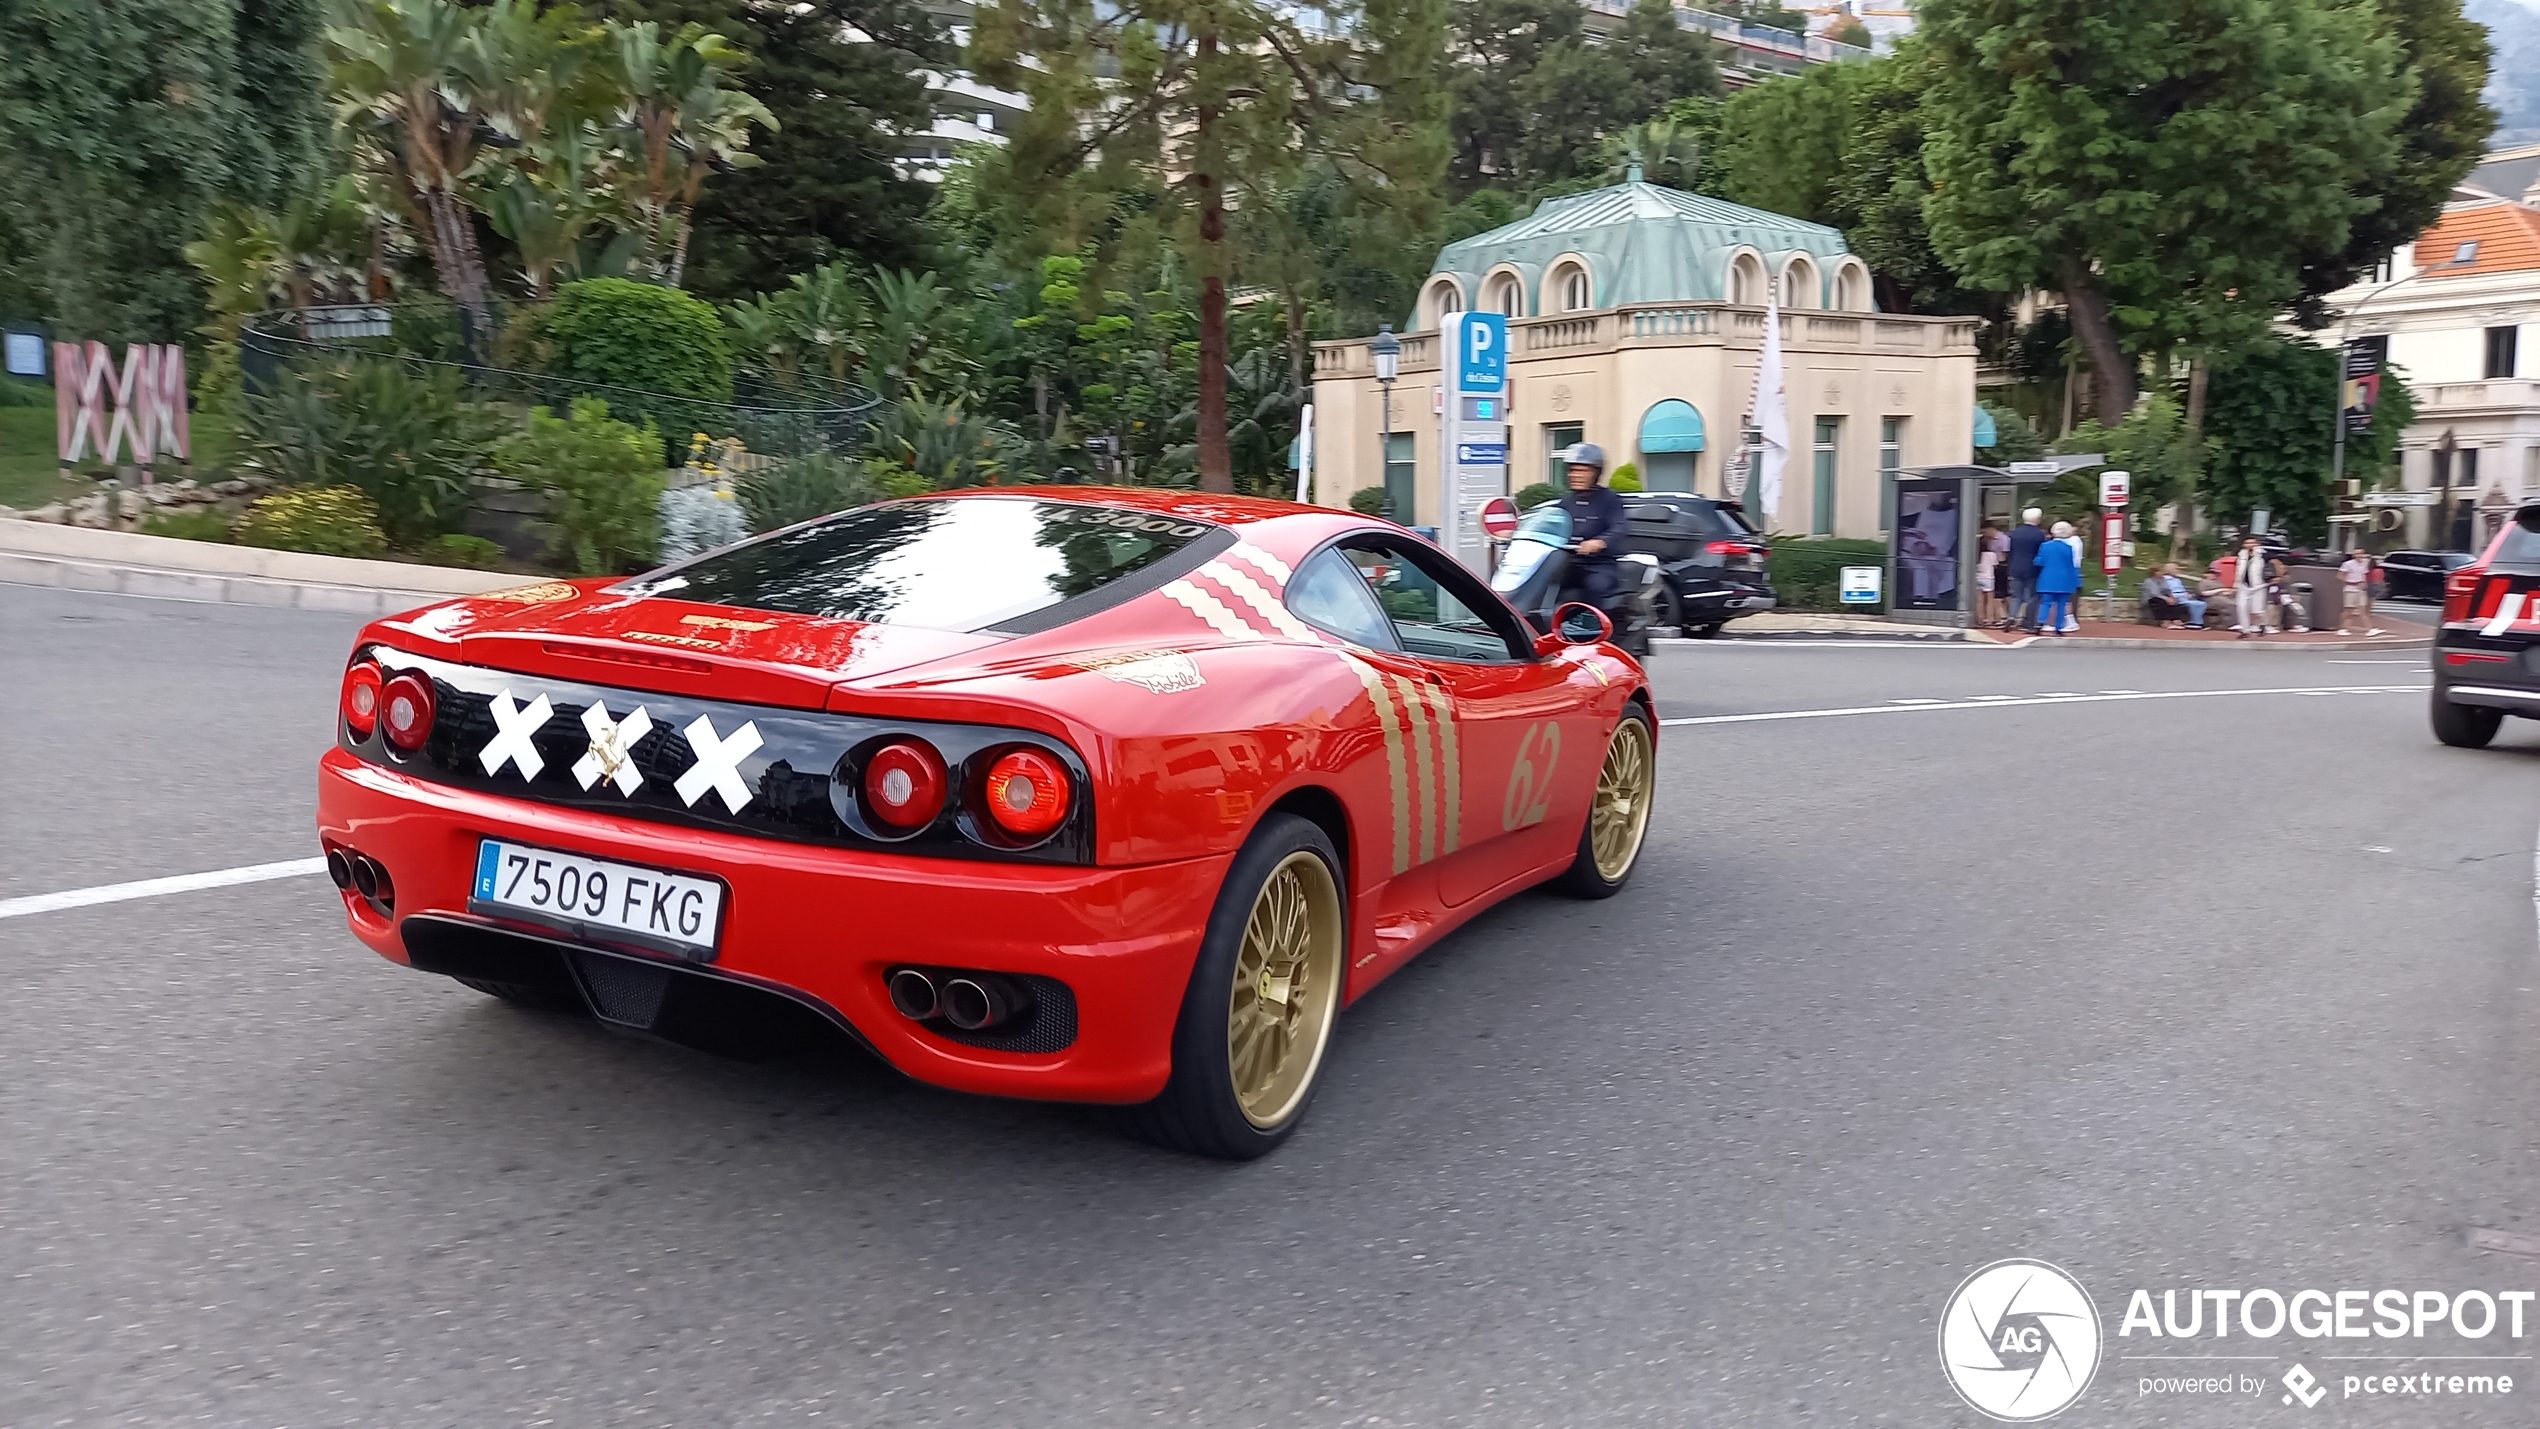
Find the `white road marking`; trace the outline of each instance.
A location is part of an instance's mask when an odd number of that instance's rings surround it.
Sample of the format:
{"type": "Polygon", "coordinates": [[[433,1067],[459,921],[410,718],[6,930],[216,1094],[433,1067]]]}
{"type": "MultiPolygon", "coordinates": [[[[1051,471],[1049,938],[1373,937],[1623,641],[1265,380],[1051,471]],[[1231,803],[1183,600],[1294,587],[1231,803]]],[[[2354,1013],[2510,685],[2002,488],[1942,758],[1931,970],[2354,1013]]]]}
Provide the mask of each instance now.
{"type": "Polygon", "coordinates": [[[2334,659],[2323,662],[2336,665],[2421,666],[2426,662],[2418,660],[2379,660],[2334,659]]]}
{"type": "Polygon", "coordinates": [[[0,919],[88,906],[323,873],[326,865],[323,856],[228,868],[222,870],[144,880],[0,900],[0,919]]]}
{"type": "Polygon", "coordinates": [[[1888,703],[1907,705],[1943,703],[1937,697],[1909,697],[1893,699],[1888,703]]]}
{"type": "MultiPolygon", "coordinates": [[[[2362,687],[2288,687],[2017,698],[2004,696],[1980,697],[1960,702],[1924,704],[1894,704],[1809,710],[1782,711],[1661,719],[1661,726],[1709,725],[1901,713],[2084,703],[2270,695],[2424,693],[2428,685],[2362,687]]],[[[2540,872],[2540,850],[2536,850],[2535,870],[2540,872]]],[[[2540,886],[2535,887],[2535,899],[2540,899],[2540,886]]]]}

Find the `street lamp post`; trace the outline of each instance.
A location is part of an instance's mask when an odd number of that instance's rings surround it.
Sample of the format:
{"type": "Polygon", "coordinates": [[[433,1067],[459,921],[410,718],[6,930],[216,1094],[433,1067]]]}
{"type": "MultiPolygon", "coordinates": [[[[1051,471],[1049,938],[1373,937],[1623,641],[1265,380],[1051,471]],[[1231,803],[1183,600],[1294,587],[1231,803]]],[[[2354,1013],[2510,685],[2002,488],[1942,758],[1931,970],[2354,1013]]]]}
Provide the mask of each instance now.
{"type": "Polygon", "coordinates": [[[2368,293],[2344,313],[2336,355],[2336,373],[2332,396],[2333,425],[2332,501],[2342,488],[2347,429],[2344,399],[2348,377],[2346,368],[2352,320],[2371,301],[2394,288],[2421,277],[2429,270],[2420,269],[2382,285],[2368,293]]]}
{"type": "Polygon", "coordinates": [[[1397,492],[1390,461],[1391,429],[1390,391],[1397,377],[1401,343],[1386,323],[1370,344],[1382,401],[1379,469],[1385,494],[1383,513],[1386,519],[1399,521],[1398,510],[1405,494],[1397,492]]]}

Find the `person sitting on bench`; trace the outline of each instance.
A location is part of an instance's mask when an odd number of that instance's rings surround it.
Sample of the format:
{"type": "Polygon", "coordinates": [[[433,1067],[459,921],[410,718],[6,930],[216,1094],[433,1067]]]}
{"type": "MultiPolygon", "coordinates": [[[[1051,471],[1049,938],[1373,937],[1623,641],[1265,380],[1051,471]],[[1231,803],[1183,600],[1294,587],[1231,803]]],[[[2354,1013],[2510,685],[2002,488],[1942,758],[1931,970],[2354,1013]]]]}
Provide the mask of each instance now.
{"type": "Polygon", "coordinates": [[[2155,623],[2172,628],[2203,629],[2207,603],[2191,594],[2178,574],[2177,564],[2164,564],[2158,573],[2146,579],[2141,590],[2147,614],[2155,623]]]}

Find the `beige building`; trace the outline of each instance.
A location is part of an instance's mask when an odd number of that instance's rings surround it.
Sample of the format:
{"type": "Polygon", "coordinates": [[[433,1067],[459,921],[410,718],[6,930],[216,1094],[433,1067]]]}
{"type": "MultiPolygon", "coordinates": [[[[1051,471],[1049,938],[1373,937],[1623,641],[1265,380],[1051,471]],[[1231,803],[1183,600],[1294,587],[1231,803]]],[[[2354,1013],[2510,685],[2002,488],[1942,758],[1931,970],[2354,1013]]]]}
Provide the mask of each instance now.
{"type": "Polygon", "coordinates": [[[1875,313],[1868,271],[1833,229],[1636,180],[1546,202],[1530,217],[1443,249],[1400,340],[1399,378],[1391,387],[1392,447],[1382,455],[1383,397],[1367,338],[1316,345],[1314,500],[1342,506],[1358,488],[1385,485],[1417,494],[1406,524],[1437,523],[1443,404],[1437,330],[1442,317],[1470,306],[1509,314],[1509,484],[1553,479],[1555,454],[1581,439],[1604,446],[1611,466],[1635,463],[1646,487],[1748,497],[1751,519],[1777,533],[1876,537],[1882,534],[1882,471],[1969,461],[1974,428],[1975,320],[1875,313]],[[1779,281],[1790,442],[1779,507],[1768,522],[1754,515],[1741,448],[1759,364],[1768,282],[1779,281]]]}

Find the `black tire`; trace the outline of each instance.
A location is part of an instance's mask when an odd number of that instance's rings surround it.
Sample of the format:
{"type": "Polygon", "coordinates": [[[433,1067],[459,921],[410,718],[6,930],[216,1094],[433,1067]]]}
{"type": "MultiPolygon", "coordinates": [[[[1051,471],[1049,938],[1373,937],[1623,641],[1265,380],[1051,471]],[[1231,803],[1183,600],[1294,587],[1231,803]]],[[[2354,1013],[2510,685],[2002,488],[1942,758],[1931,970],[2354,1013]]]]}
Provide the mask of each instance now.
{"type": "Polygon", "coordinates": [[[586,1010],[583,999],[575,992],[535,985],[510,983],[458,977],[453,980],[475,990],[529,1010],[550,1013],[580,1013],[586,1010]]]}
{"type": "Polygon", "coordinates": [[[1700,639],[1711,639],[1717,637],[1723,628],[1726,622],[1708,622],[1684,627],[1684,632],[1689,638],[1700,639]]]}
{"type": "Polygon", "coordinates": [[[1672,582],[1662,578],[1651,618],[1651,631],[1675,628],[1680,635],[1689,633],[1689,628],[1684,625],[1681,599],[1672,582]]]}
{"type": "Polygon", "coordinates": [[[1636,702],[1628,707],[1599,765],[1597,791],[1593,794],[1572,865],[1555,879],[1555,888],[1573,897],[1594,900],[1614,897],[1629,881],[1646,835],[1649,799],[1654,795],[1654,733],[1647,710],[1636,702]],[[1600,810],[1609,768],[1617,758],[1621,743],[1636,736],[1644,765],[1637,812],[1630,835],[1630,850],[1616,871],[1600,866],[1596,845],[1600,810]]]}
{"type": "Polygon", "coordinates": [[[2486,747],[2499,731],[2504,711],[2494,708],[2464,705],[2453,702],[2438,688],[2432,695],[2430,709],[2432,730],[2442,744],[2453,747],[2475,749],[2486,747]]]}
{"type": "Polygon", "coordinates": [[[1302,1122],[1319,1080],[1320,1064],[1328,1050],[1348,961],[1346,871],[1331,841],[1319,826],[1292,814],[1274,813],[1264,819],[1232,863],[1210,917],[1172,1036],[1172,1074],[1159,1097],[1127,1113],[1134,1132],[1171,1149],[1227,1160],[1251,1160],[1278,1148],[1302,1122]],[[1255,907],[1271,879],[1301,853],[1321,862],[1338,901],[1337,956],[1326,1011],[1317,1008],[1322,1027],[1301,1087],[1275,1121],[1265,1127],[1248,1115],[1236,1089],[1229,1029],[1237,969],[1255,907]]]}

